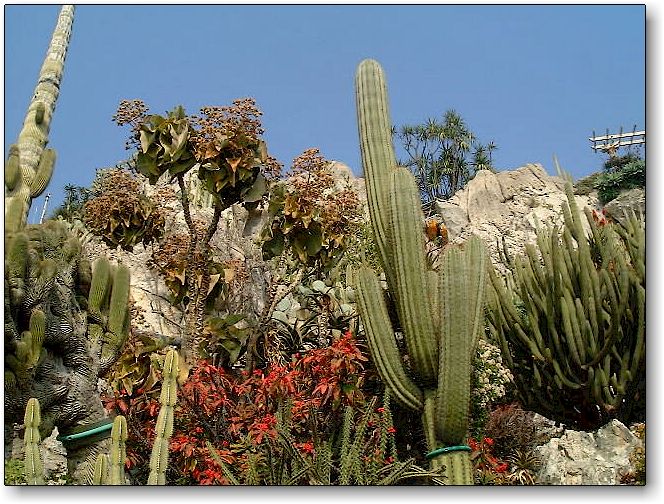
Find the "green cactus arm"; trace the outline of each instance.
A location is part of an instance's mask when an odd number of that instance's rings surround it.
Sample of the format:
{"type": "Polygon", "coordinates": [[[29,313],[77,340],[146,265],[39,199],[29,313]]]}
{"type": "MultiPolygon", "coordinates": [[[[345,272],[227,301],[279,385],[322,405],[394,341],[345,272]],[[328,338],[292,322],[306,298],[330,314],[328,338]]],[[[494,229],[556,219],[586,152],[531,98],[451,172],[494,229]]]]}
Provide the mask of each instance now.
{"type": "Polygon", "coordinates": [[[44,485],[44,468],[39,449],[39,445],[41,438],[39,431],[41,420],[40,405],[38,399],[32,398],[28,400],[25,413],[24,422],[25,427],[24,442],[25,453],[24,466],[27,485],[44,485]]]}
{"type": "Polygon", "coordinates": [[[102,307],[108,295],[111,271],[111,266],[110,262],[106,256],[100,256],[95,262],[92,271],[92,276],[88,301],[88,308],[89,314],[95,318],[99,322],[104,322],[101,317],[102,307]]]}
{"type": "Polygon", "coordinates": [[[7,161],[5,165],[5,185],[8,190],[13,191],[20,179],[20,159],[18,147],[13,143],[10,147],[7,161]]]}
{"type": "Polygon", "coordinates": [[[92,485],[108,485],[110,481],[109,472],[109,458],[108,454],[100,453],[97,457],[95,461],[92,478],[92,485]]]}
{"type": "Polygon", "coordinates": [[[384,210],[387,206],[387,202],[391,171],[396,168],[396,159],[392,143],[390,114],[384,73],[381,67],[376,61],[367,59],[361,62],[357,70],[355,82],[357,116],[362,162],[367,190],[367,200],[371,220],[383,267],[390,282],[392,278],[392,268],[389,238],[391,232],[389,217],[384,210]]]}
{"type": "Polygon", "coordinates": [[[51,121],[59,94],[74,16],[74,5],[65,5],[61,9],[55,29],[43,64],[40,70],[38,81],[16,144],[20,175],[11,188],[6,185],[8,192],[5,199],[5,216],[6,230],[14,232],[25,225],[32,198],[41,193],[47,185],[53,170],[51,154],[44,155],[51,121]]]}
{"type": "Polygon", "coordinates": [[[114,420],[111,434],[110,473],[109,481],[111,485],[125,485],[125,474],[124,469],[126,458],[126,442],[128,437],[127,424],[125,417],[119,414],[114,420]]]}
{"type": "Polygon", "coordinates": [[[155,430],[156,435],[150,459],[150,471],[148,479],[148,485],[166,485],[165,475],[168,464],[169,439],[173,432],[174,412],[174,406],[177,400],[177,379],[179,371],[178,355],[175,350],[171,350],[167,353],[164,364],[162,389],[160,396],[160,401],[161,407],[157,419],[155,430]]]}
{"type": "Polygon", "coordinates": [[[431,309],[427,292],[428,280],[423,233],[421,229],[423,220],[420,200],[415,180],[412,174],[406,168],[398,168],[391,173],[389,192],[389,203],[390,225],[393,231],[392,241],[389,245],[393,252],[392,256],[396,293],[395,299],[398,308],[399,318],[404,334],[412,368],[416,378],[423,386],[433,385],[437,381],[438,361],[438,343],[433,324],[431,309]]]}
{"type": "Polygon", "coordinates": [[[440,273],[441,279],[439,291],[443,308],[440,348],[439,378],[436,396],[436,412],[439,417],[436,434],[445,444],[452,445],[461,444],[467,435],[471,380],[471,357],[479,336],[479,330],[484,320],[484,293],[486,282],[486,253],[481,242],[474,238],[466,242],[465,252],[455,248],[448,249],[443,257],[440,273]]]}
{"type": "Polygon", "coordinates": [[[362,267],[357,274],[356,291],[358,308],[365,330],[371,354],[381,377],[388,386],[395,399],[405,406],[415,411],[420,411],[423,405],[422,398],[422,392],[405,371],[400,355],[379,281],[375,273],[369,267],[362,267]]]}
{"type": "Polygon", "coordinates": [[[53,173],[56,159],[56,152],[52,149],[45,149],[41,156],[33,179],[30,184],[30,197],[34,199],[41,195],[49,183],[53,173]]]}

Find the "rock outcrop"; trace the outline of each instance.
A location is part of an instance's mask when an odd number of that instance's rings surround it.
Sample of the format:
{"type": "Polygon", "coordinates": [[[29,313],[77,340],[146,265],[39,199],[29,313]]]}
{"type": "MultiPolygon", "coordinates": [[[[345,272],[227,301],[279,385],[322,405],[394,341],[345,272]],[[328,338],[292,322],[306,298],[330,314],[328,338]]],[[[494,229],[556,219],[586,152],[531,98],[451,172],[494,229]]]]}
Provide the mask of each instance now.
{"type": "Polygon", "coordinates": [[[537,448],[536,452],[543,464],[537,474],[536,483],[542,485],[619,485],[621,476],[633,467],[628,458],[636,447],[642,446],[642,441],[627,427],[619,421],[615,419],[595,432],[583,432],[567,430],[559,437],[552,438],[548,443],[537,448]]]}
{"type": "Polygon", "coordinates": [[[606,204],[604,208],[608,216],[615,221],[620,222],[629,217],[633,212],[637,215],[645,215],[646,209],[645,194],[645,190],[640,188],[636,188],[623,192],[606,204]]]}
{"type": "MultiPolygon", "coordinates": [[[[535,242],[537,226],[545,224],[563,224],[561,205],[567,201],[563,179],[548,175],[540,164],[529,164],[515,170],[494,173],[487,170],[479,171],[466,187],[458,192],[447,201],[436,202],[436,211],[446,226],[452,243],[461,243],[475,233],[486,241],[493,263],[500,268],[499,248],[503,236],[508,251],[511,255],[523,253],[524,244],[535,242]]],[[[593,195],[576,195],[576,201],[580,208],[586,206],[597,208],[597,201],[593,195]]]]}

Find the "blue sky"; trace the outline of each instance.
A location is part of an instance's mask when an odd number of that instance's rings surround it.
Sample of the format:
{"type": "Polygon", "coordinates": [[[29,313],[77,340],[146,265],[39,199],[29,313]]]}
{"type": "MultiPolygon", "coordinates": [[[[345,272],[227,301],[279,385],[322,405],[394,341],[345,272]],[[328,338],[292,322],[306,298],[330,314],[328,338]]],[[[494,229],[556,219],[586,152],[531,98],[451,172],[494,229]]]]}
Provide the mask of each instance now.
{"type": "MultiPolygon", "coordinates": [[[[51,185],[50,209],[62,201],[65,184],[89,185],[97,168],[112,166],[125,158],[126,129],[117,127],[110,119],[121,99],[141,98],[158,114],[182,103],[190,114],[205,105],[226,105],[236,98],[253,96],[262,110],[269,151],[286,166],[306,148],[318,147],[326,158],[342,161],[361,174],[354,101],[353,79],[358,62],[367,57],[376,58],[387,74],[393,123],[397,125],[419,123],[453,108],[459,112],[481,142],[495,141],[494,164],[503,171],[538,161],[553,175],[553,154],[576,179],[601,169],[604,156],[591,151],[588,138],[593,131],[645,128],[645,6],[633,5],[466,6],[462,5],[212,5],[184,6],[80,5],[77,9],[61,92],[50,134],[50,144],[59,155],[51,185]]],[[[5,150],[17,138],[59,10],[59,5],[5,5],[5,19],[5,150]]]]}

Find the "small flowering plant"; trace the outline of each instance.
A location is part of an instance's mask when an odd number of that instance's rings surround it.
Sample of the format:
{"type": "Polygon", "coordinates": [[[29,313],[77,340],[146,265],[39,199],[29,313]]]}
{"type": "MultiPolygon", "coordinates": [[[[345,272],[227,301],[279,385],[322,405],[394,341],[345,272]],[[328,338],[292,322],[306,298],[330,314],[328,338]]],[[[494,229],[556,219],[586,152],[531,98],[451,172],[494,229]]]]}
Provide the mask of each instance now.
{"type": "Polygon", "coordinates": [[[484,425],[488,419],[491,406],[502,400],[506,395],[510,386],[513,382],[513,376],[510,371],[503,363],[500,349],[480,337],[477,347],[473,365],[471,401],[471,415],[472,421],[471,432],[475,433],[482,430],[484,425]]]}
{"type": "Polygon", "coordinates": [[[472,437],[468,441],[468,445],[471,449],[471,459],[475,473],[476,481],[480,483],[502,484],[506,484],[509,467],[508,463],[497,458],[494,454],[493,449],[495,443],[493,439],[489,437],[484,437],[479,441],[472,437]]]}

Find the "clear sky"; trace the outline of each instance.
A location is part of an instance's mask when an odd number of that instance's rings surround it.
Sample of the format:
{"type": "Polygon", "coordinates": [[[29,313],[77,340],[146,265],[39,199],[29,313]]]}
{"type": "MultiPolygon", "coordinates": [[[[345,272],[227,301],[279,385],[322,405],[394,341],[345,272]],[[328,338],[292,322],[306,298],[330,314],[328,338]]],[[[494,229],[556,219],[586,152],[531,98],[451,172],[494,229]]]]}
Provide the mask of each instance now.
{"type": "MultiPolygon", "coordinates": [[[[262,110],[269,151],[288,168],[293,158],[309,147],[318,147],[326,158],[342,161],[361,175],[353,84],[357,64],[367,56],[378,60],[386,71],[393,123],[397,125],[420,123],[453,107],[483,143],[493,140],[498,147],[493,160],[499,170],[516,168],[530,162],[540,163],[553,175],[553,154],[576,179],[601,169],[604,156],[589,149],[592,131],[645,129],[645,5],[478,5],[197,5],[81,5],[77,7],[60,97],[51,127],[50,144],[59,153],[55,173],[48,190],[52,193],[50,209],[62,201],[65,184],[89,185],[97,168],[112,166],[129,155],[124,146],[128,131],[115,125],[111,119],[121,99],[142,98],[154,113],[162,113],[181,103],[192,114],[205,105],[226,105],[236,98],[253,96],[262,110]]],[[[59,11],[59,5],[4,5],[5,158],[8,146],[17,139],[59,11]]],[[[34,203],[41,209],[43,196],[34,203]]]]}

